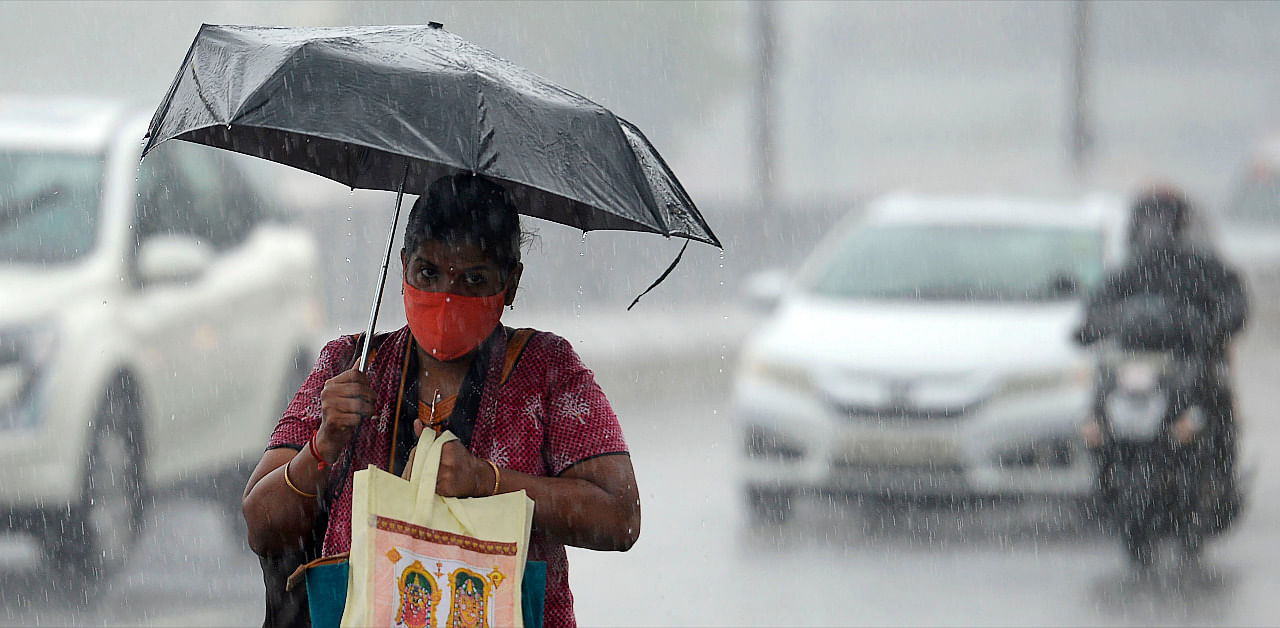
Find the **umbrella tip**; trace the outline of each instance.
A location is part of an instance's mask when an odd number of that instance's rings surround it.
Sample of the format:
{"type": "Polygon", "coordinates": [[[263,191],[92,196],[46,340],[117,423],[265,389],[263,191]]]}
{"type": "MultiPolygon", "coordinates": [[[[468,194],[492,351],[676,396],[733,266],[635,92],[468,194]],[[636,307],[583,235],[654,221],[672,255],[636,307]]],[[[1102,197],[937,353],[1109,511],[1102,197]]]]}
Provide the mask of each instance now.
{"type": "Polygon", "coordinates": [[[431,28],[438,29],[443,28],[444,24],[439,22],[433,21],[428,22],[428,27],[431,28]]]}

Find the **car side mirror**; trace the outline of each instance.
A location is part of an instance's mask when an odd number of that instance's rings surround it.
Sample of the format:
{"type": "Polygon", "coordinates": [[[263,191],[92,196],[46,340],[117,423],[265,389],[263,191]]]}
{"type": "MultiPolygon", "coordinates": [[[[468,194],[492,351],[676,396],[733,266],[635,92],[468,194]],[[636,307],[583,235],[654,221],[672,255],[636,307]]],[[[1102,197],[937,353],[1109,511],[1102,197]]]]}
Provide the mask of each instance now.
{"type": "Polygon", "coordinates": [[[749,275],[745,280],[743,295],[746,301],[752,308],[764,311],[772,310],[777,305],[786,289],[789,279],[788,273],[780,269],[774,268],[749,275]]]}
{"type": "Polygon", "coordinates": [[[180,283],[187,283],[199,278],[213,262],[213,253],[210,246],[193,237],[177,235],[159,235],[147,239],[142,245],[138,253],[137,266],[138,276],[142,284],[146,285],[180,283]]]}

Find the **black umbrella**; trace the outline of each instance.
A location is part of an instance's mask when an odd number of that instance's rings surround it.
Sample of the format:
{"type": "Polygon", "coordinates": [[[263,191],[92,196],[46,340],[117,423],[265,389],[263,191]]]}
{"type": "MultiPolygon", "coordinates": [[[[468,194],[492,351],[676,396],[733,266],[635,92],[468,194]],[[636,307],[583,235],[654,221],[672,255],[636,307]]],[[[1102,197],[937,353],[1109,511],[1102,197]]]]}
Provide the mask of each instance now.
{"type": "MultiPolygon", "coordinates": [[[[398,191],[393,236],[403,193],[420,194],[438,177],[467,171],[502,181],[523,213],[585,230],[631,230],[720,244],[672,172],[638,128],[591,101],[508,62],[432,23],[426,26],[384,26],[308,28],[203,25],[151,123],[144,155],[164,140],[179,139],[248,154],[313,172],[355,188],[398,191]]],[[[391,250],[389,240],[369,327],[372,334],[391,250]]]]}

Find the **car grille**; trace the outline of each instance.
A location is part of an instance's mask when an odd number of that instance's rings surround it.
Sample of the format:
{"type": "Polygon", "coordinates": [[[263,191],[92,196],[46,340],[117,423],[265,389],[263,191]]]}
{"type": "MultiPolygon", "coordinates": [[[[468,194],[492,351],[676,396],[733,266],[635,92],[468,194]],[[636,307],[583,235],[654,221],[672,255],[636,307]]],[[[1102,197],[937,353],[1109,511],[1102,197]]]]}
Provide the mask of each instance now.
{"type": "Polygon", "coordinates": [[[938,420],[942,421],[959,419],[970,414],[976,410],[980,404],[943,408],[925,408],[910,406],[897,406],[875,407],[833,403],[834,409],[845,418],[850,421],[895,420],[938,420]]]}
{"type": "Polygon", "coordinates": [[[1061,468],[1070,467],[1075,460],[1073,443],[1064,439],[1055,439],[1030,444],[1007,450],[996,456],[995,463],[1002,468],[1061,468]]]}
{"type": "Polygon", "coordinates": [[[958,462],[923,461],[892,463],[878,462],[867,462],[842,456],[834,456],[831,460],[832,470],[848,474],[859,474],[874,475],[897,472],[912,472],[926,475],[945,476],[962,476],[965,471],[965,466],[958,462]]]}

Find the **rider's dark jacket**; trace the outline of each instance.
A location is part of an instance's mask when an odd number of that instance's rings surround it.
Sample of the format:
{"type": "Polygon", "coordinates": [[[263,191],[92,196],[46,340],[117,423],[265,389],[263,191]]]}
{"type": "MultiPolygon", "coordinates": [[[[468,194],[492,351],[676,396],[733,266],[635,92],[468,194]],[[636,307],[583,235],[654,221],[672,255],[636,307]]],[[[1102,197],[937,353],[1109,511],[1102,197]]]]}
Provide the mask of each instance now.
{"type": "Polygon", "coordinates": [[[1165,248],[1144,252],[1108,276],[1090,300],[1084,325],[1079,330],[1077,340],[1086,345],[1098,340],[1108,333],[1099,321],[1106,309],[1134,296],[1161,296],[1173,311],[1173,323],[1179,327],[1185,340],[1179,348],[1212,361],[1224,359],[1230,337],[1243,328],[1248,312],[1247,297],[1239,275],[1211,253],[1194,251],[1187,248],[1165,248]]]}

